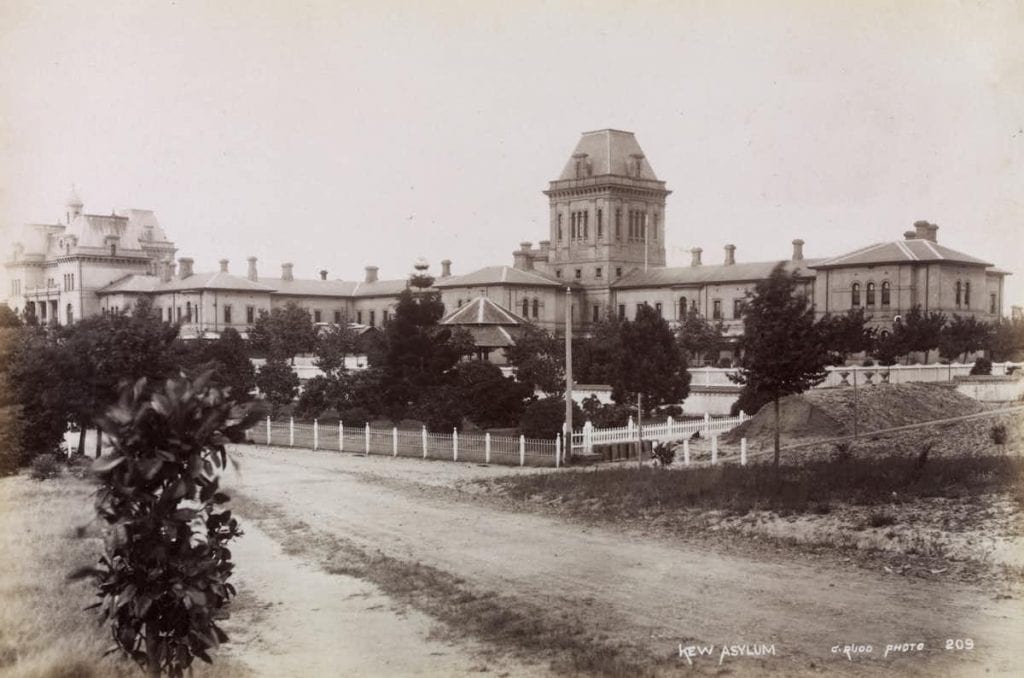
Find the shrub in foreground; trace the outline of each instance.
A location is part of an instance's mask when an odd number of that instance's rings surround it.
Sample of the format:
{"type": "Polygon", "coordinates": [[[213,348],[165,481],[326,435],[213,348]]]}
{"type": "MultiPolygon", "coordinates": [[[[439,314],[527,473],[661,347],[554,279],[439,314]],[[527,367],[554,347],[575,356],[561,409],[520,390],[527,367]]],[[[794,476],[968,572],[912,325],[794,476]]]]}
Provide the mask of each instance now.
{"type": "Polygon", "coordinates": [[[144,379],[122,389],[119,402],[98,422],[113,444],[113,452],[95,461],[92,468],[100,483],[95,506],[99,515],[111,528],[99,567],[84,568],[71,576],[95,576],[101,619],[110,621],[116,647],[153,675],[183,676],[196,657],[210,663],[209,651],[228,639],[216,622],[227,617],[226,604],[235,591],[228,581],[234,569],[227,543],[241,534],[236,519],[222,506],[230,499],[219,490],[218,474],[227,462],[225,443],[243,441],[245,430],[259,419],[260,411],[242,412],[221,388],[209,384],[210,372],[194,380],[184,377],[168,380],[163,387],[150,391],[144,379]]]}
{"type": "Polygon", "coordinates": [[[56,454],[42,454],[33,458],[30,464],[30,476],[36,480],[46,480],[59,477],[61,469],[61,460],[56,454]]]}
{"type": "Polygon", "coordinates": [[[986,358],[982,357],[976,360],[970,371],[970,375],[991,375],[992,371],[992,361],[986,358]]]}

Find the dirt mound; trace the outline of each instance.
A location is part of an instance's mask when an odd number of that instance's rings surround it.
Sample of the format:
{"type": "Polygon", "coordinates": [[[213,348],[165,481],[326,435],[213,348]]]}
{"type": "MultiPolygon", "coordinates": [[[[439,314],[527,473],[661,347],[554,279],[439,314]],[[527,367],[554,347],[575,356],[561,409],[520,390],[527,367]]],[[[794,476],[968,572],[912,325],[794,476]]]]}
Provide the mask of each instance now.
{"type": "MultiPolygon", "coordinates": [[[[852,434],[854,418],[856,411],[859,431],[867,432],[980,412],[985,408],[978,402],[942,384],[880,384],[856,389],[856,396],[852,387],[814,390],[798,395],[788,396],[780,401],[780,427],[783,438],[823,438],[852,434]]],[[[774,412],[772,403],[768,403],[751,419],[722,437],[728,443],[738,443],[744,436],[750,441],[770,442],[774,434],[774,412]]]]}

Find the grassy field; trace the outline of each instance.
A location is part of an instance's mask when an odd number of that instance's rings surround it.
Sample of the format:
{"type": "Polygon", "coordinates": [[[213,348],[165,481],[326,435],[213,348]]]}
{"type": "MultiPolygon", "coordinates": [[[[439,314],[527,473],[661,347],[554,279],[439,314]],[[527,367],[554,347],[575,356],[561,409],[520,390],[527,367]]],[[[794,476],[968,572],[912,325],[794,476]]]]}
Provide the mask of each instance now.
{"type": "MultiPolygon", "coordinates": [[[[136,665],[115,655],[101,657],[113,644],[108,627],[98,626],[96,613],[82,610],[95,600],[91,581],[67,581],[67,574],[79,566],[94,563],[102,548],[100,529],[92,522],[93,515],[90,485],[65,471],[59,478],[43,481],[32,480],[26,475],[0,478],[0,598],[0,675],[33,678],[135,677],[142,674],[136,665]]],[[[216,666],[196,666],[196,675],[226,678],[249,675],[238,663],[215,659],[216,666]]]]}
{"type": "Polygon", "coordinates": [[[930,459],[921,464],[915,457],[893,456],[885,457],[834,459],[780,466],[778,481],[769,465],[724,465],[681,470],[650,467],[605,467],[565,473],[512,476],[491,480],[509,498],[558,501],[569,507],[586,507],[597,502],[611,515],[622,517],[684,508],[721,509],[741,513],[753,510],[770,510],[784,514],[822,511],[834,503],[862,505],[888,504],[932,497],[958,498],[989,493],[1009,493],[1024,505],[1024,458],[1001,456],[930,459]]]}

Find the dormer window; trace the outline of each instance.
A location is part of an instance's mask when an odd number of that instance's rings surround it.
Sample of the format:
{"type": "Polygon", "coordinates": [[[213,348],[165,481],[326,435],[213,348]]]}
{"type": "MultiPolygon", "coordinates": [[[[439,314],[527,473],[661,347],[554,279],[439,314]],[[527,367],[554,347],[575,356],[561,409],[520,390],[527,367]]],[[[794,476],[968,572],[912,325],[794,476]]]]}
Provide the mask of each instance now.
{"type": "Polygon", "coordinates": [[[580,153],[573,156],[575,163],[575,179],[581,179],[592,176],[592,170],[591,161],[590,161],[587,153],[580,153]]]}

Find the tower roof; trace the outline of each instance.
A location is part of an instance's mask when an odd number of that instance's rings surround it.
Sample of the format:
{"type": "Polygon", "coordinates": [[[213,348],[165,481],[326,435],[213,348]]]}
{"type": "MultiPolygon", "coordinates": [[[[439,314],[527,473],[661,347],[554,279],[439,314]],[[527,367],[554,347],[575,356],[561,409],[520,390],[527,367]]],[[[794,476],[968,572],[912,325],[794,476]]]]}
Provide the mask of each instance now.
{"type": "Polygon", "coordinates": [[[658,179],[632,132],[612,129],[604,129],[583,133],[558,180],[577,179],[577,160],[589,161],[589,176],[616,175],[657,181],[658,179]],[[639,177],[635,170],[635,164],[638,160],[640,166],[639,177]]]}
{"type": "Polygon", "coordinates": [[[72,185],[71,191],[66,201],[65,205],[68,207],[73,207],[82,208],[84,204],[79,195],[74,185],[72,185]]]}

